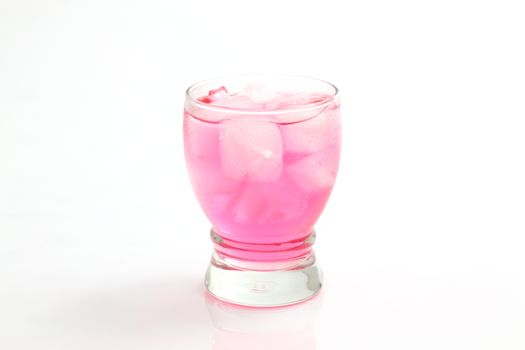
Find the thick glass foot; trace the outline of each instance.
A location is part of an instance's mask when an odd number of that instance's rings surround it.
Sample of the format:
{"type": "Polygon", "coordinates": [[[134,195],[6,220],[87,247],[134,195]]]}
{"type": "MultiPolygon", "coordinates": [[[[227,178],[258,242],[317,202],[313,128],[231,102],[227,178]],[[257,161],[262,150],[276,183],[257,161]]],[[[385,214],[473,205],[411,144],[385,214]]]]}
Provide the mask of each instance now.
{"type": "Polygon", "coordinates": [[[222,300],[236,304],[257,307],[271,307],[289,305],[304,301],[312,297],[320,290],[322,283],[322,274],[316,263],[315,255],[311,253],[297,260],[281,262],[248,262],[222,257],[214,253],[206,275],[206,286],[210,293],[222,300]]]}

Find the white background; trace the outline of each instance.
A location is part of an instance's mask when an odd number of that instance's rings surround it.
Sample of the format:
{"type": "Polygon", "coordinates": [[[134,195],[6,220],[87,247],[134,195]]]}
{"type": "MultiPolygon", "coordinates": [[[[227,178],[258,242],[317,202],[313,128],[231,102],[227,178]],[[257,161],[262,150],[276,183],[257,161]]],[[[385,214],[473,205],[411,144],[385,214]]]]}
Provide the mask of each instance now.
{"type": "Polygon", "coordinates": [[[0,349],[321,349],[525,349],[525,12],[520,1],[227,1],[0,1],[0,349]],[[196,81],[228,73],[267,72],[301,74],[329,80],[340,87],[344,125],[344,147],[340,172],[334,193],[319,223],[316,249],[326,276],[322,299],[289,310],[261,313],[215,307],[205,301],[202,281],[211,251],[207,223],[190,188],[183,158],[181,122],[185,87],[196,81]]]}

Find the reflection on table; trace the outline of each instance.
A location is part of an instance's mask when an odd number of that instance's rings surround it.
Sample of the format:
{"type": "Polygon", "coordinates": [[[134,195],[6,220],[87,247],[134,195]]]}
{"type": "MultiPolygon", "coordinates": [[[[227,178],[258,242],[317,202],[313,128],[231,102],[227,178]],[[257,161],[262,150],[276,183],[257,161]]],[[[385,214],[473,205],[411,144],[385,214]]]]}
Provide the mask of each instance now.
{"type": "Polygon", "coordinates": [[[223,302],[207,294],[205,298],[208,311],[215,329],[212,346],[212,350],[265,350],[269,349],[274,350],[312,350],[316,348],[315,334],[315,327],[322,300],[321,294],[307,302],[292,306],[276,308],[250,308],[238,306],[223,302]]]}

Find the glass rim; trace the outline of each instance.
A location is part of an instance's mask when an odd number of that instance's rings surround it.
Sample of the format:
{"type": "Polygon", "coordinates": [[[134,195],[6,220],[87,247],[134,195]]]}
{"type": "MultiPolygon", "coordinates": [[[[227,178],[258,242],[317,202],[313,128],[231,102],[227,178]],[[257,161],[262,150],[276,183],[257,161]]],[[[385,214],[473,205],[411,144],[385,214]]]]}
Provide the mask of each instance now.
{"type": "Polygon", "coordinates": [[[202,109],[230,114],[267,115],[283,114],[290,113],[305,112],[324,107],[335,101],[339,95],[339,89],[333,84],[325,80],[320,79],[307,76],[290,74],[234,74],[230,75],[226,75],[215,78],[202,80],[190,85],[185,92],[186,100],[202,109]],[[207,83],[217,80],[217,81],[245,77],[262,77],[269,78],[273,77],[277,78],[302,79],[322,84],[331,88],[332,92],[326,100],[304,104],[296,106],[286,107],[263,111],[217,106],[202,102],[191,94],[192,90],[207,83]]]}

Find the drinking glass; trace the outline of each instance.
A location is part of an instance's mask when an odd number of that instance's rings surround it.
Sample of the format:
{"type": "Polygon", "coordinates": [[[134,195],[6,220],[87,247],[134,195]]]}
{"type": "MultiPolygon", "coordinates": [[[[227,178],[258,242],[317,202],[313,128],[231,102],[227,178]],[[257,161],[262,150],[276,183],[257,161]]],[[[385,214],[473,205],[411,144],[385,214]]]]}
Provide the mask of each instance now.
{"type": "Polygon", "coordinates": [[[246,75],[226,77],[200,82],[187,88],[184,115],[184,143],[186,163],[192,185],[197,198],[212,227],[210,235],[215,248],[204,280],[208,291],[216,297],[235,304],[266,307],[293,304],[313,297],[321,289],[322,277],[312,248],[316,235],[314,225],[323,211],[334,185],[339,164],[341,140],[340,106],[337,87],[327,82],[307,77],[279,75],[246,75]]]}

